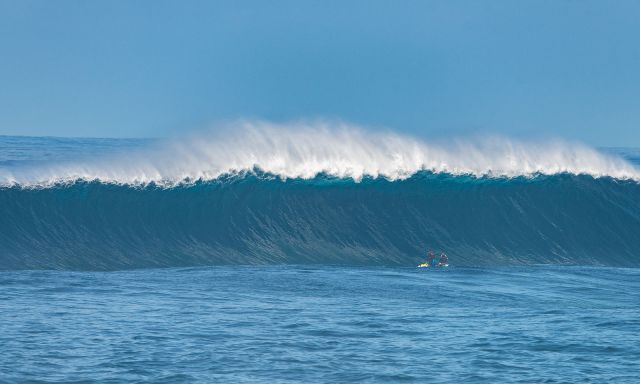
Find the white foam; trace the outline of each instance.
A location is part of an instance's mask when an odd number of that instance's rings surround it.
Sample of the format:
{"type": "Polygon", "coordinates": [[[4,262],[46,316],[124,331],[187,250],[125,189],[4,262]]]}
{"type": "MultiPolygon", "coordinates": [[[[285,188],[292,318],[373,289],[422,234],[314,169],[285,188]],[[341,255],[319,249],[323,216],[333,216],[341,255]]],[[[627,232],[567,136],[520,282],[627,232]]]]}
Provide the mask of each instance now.
{"type": "Polygon", "coordinates": [[[44,186],[80,180],[98,180],[109,183],[142,184],[153,182],[170,186],[190,180],[213,180],[224,174],[256,169],[285,178],[312,178],[320,173],[360,180],[365,176],[384,177],[393,180],[406,178],[417,172],[424,170],[440,173],[465,174],[478,176],[509,177],[562,173],[585,174],[597,177],[609,176],[614,178],[640,180],[640,170],[621,158],[603,153],[584,145],[557,140],[533,141],[521,141],[498,137],[478,139],[430,142],[391,132],[374,132],[348,124],[323,122],[282,124],[243,121],[227,125],[223,128],[179,139],[168,139],[151,147],[119,155],[29,168],[0,170],[0,185],[44,186]]]}

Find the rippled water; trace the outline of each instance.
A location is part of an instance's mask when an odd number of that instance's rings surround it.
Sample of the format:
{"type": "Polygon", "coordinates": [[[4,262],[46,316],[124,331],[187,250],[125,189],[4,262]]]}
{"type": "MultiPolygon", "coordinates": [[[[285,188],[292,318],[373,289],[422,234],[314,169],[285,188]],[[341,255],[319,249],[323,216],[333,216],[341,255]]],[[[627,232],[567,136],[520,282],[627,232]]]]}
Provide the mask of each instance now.
{"type": "Polygon", "coordinates": [[[637,383],[640,379],[640,269],[627,269],[537,266],[476,269],[421,270],[410,268],[278,267],[226,267],[148,270],[103,273],[31,271],[0,273],[0,381],[7,382],[348,382],[397,382],[401,381],[467,383],[523,382],[600,382],[637,383]]]}

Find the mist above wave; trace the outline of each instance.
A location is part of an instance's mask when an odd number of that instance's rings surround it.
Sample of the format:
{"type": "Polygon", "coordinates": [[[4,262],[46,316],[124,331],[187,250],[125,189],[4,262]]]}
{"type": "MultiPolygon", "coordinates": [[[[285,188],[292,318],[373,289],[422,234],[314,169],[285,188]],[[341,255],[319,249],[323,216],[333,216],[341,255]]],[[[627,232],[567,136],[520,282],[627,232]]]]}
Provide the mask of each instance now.
{"type": "Polygon", "coordinates": [[[43,186],[80,180],[98,180],[108,183],[139,184],[154,183],[169,185],[198,180],[214,180],[225,174],[256,170],[284,178],[299,178],[308,179],[322,174],[359,181],[365,176],[386,178],[391,180],[404,179],[420,171],[495,177],[513,177],[540,174],[549,175],[561,173],[584,174],[599,177],[640,180],[640,170],[620,157],[602,152],[584,145],[557,140],[525,141],[496,137],[429,142],[398,133],[373,131],[344,123],[310,122],[279,124],[264,122],[242,121],[186,137],[169,139],[119,153],[37,166],[13,168],[0,168],[0,185],[43,186]]]}

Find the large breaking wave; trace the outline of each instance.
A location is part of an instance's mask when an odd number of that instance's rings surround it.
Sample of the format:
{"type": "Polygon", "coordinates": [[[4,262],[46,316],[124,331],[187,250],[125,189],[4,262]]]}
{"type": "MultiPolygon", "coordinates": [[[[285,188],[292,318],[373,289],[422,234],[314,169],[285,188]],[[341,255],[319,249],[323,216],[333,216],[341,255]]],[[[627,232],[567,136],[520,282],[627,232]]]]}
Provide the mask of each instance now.
{"type": "Polygon", "coordinates": [[[453,265],[499,265],[523,263],[548,263],[640,266],[640,171],[627,161],[581,145],[558,142],[522,142],[500,139],[430,143],[391,133],[374,133],[355,128],[320,124],[292,127],[245,123],[222,134],[201,135],[176,142],[157,143],[150,147],[92,159],[0,167],[0,269],[48,268],[63,269],[112,269],[196,265],[299,263],[382,265],[415,265],[429,247],[448,251],[453,265]]]}

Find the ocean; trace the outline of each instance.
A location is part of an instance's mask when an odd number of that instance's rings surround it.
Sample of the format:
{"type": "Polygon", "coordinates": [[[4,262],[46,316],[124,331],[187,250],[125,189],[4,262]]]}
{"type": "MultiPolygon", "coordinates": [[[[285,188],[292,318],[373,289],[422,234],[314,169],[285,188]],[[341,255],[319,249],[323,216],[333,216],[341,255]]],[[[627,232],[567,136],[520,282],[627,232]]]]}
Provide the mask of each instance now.
{"type": "Polygon", "coordinates": [[[565,142],[526,142],[497,138],[429,144],[397,134],[317,127],[289,130],[278,126],[245,127],[227,135],[206,133],[180,139],[149,140],[0,137],[0,382],[426,382],[449,383],[541,382],[548,383],[598,382],[637,383],[640,378],[640,151],[630,148],[593,148],[565,142]],[[448,253],[450,268],[417,269],[428,249],[448,253]]]}

